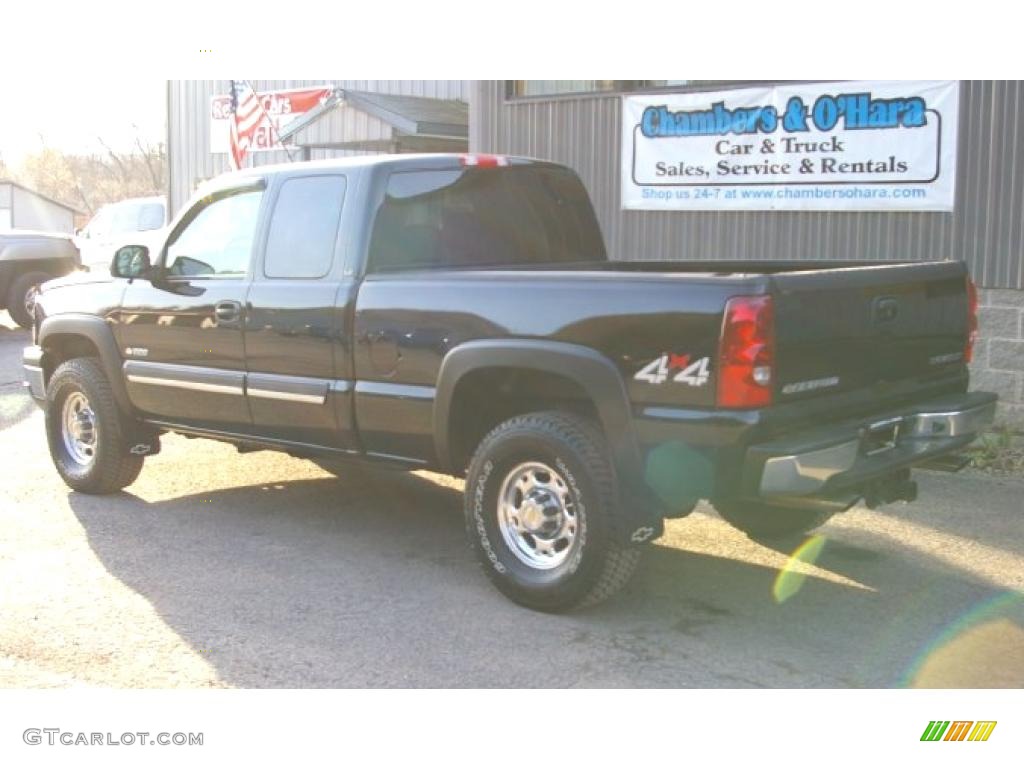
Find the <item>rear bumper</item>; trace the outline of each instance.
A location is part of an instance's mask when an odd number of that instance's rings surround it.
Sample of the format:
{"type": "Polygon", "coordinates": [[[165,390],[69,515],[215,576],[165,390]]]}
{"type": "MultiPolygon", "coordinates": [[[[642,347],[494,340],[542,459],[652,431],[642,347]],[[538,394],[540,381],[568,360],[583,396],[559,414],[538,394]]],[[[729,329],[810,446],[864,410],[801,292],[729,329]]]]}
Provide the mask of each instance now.
{"type": "MultiPolygon", "coordinates": [[[[876,410],[862,397],[853,403],[829,398],[830,406],[794,404],[753,411],[695,410],[643,406],[634,417],[647,485],[667,509],[688,509],[697,498],[758,500],[786,507],[801,502],[846,508],[861,496],[875,496],[876,486],[906,475],[907,468],[946,456],[953,460],[994,417],[997,396],[983,392],[964,393],[966,381],[951,381],[922,396],[909,394],[876,410]],[[872,425],[891,424],[895,439],[892,446],[879,445],[877,429],[872,437],[872,425]],[[849,415],[829,418],[829,412],[842,412],[849,415]]],[[[891,489],[882,488],[881,496],[891,495],[891,489]]]]}
{"type": "Polygon", "coordinates": [[[942,397],[893,412],[831,424],[809,431],[749,447],[744,458],[741,478],[742,496],[773,500],[795,497],[826,497],[839,495],[906,468],[961,449],[973,441],[977,433],[994,420],[997,397],[991,393],[973,392],[942,397]]]}
{"type": "Polygon", "coordinates": [[[23,354],[23,384],[29,391],[34,400],[41,405],[45,402],[46,397],[43,364],[43,349],[38,346],[31,346],[24,349],[23,354]]]}

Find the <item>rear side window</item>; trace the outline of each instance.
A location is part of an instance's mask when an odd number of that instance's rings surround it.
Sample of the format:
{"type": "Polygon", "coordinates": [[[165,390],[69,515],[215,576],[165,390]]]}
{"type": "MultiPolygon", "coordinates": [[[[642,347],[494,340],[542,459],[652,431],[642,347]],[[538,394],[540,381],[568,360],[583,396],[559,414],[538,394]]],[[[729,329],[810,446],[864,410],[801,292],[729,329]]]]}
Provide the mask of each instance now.
{"type": "Polygon", "coordinates": [[[566,169],[532,166],[473,169],[395,172],[389,178],[386,196],[375,218],[369,257],[369,271],[390,271],[406,269],[539,265],[606,260],[603,242],[587,193],[576,175],[566,169]]]}
{"type": "Polygon", "coordinates": [[[158,229],[164,226],[165,216],[165,210],[163,204],[159,203],[147,203],[139,207],[137,227],[139,231],[146,231],[158,229]]]}
{"type": "Polygon", "coordinates": [[[326,276],[331,269],[346,187],[346,178],[342,176],[313,176],[288,179],[283,183],[275,205],[267,242],[264,273],[268,278],[302,278],[313,279],[326,276]]]}

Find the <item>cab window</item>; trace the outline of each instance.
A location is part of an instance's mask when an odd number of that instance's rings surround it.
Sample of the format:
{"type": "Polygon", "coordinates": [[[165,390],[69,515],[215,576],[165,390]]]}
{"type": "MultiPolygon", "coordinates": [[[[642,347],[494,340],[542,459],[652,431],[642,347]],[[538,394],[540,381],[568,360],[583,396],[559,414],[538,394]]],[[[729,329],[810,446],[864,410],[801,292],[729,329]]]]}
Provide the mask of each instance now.
{"type": "Polygon", "coordinates": [[[317,176],[289,178],[283,183],[275,204],[266,246],[264,275],[271,278],[314,279],[326,276],[332,265],[347,181],[344,176],[317,176]]]}
{"type": "Polygon", "coordinates": [[[494,169],[399,171],[390,175],[384,200],[376,214],[369,251],[369,272],[416,269],[506,266],[535,266],[607,260],[599,228],[584,186],[573,172],[558,167],[529,165],[494,169]]]}
{"type": "Polygon", "coordinates": [[[218,197],[200,209],[167,247],[165,262],[168,275],[182,277],[238,277],[247,274],[257,226],[262,190],[247,190],[218,197]]]}

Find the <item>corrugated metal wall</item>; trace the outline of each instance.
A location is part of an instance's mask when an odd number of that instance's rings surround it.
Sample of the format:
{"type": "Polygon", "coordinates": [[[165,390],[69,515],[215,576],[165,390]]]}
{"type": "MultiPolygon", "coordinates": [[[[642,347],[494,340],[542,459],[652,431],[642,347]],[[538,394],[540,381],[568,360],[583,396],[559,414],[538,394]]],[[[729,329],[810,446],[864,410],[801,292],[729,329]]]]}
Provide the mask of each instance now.
{"type": "Polygon", "coordinates": [[[470,99],[470,147],[475,151],[526,155],[562,162],[576,169],[590,190],[613,259],[800,258],[965,259],[981,286],[1024,289],[1024,82],[965,81],[961,83],[955,211],[951,213],[821,212],[646,212],[620,210],[620,168],[621,96],[605,94],[550,99],[506,100],[505,81],[477,81],[470,99]]]}
{"type": "MultiPolygon", "coordinates": [[[[198,183],[229,170],[227,155],[210,153],[210,97],[229,93],[229,80],[208,80],[203,81],[169,81],[167,87],[169,189],[168,194],[172,213],[176,213],[193,192],[198,183]]],[[[252,86],[257,91],[310,87],[328,84],[343,88],[396,95],[408,95],[469,101],[470,81],[352,80],[252,80],[252,86]]],[[[289,161],[284,151],[253,153],[252,160],[253,165],[264,165],[289,161]]],[[[328,139],[325,126],[314,125],[306,135],[306,140],[328,139]]],[[[313,159],[352,153],[336,151],[318,150],[313,153],[313,159]]],[[[292,150],[293,158],[298,159],[298,151],[292,150]]]]}
{"type": "Polygon", "coordinates": [[[11,212],[2,218],[9,219],[12,228],[69,233],[74,232],[74,211],[16,185],[0,184],[0,207],[11,212]]]}

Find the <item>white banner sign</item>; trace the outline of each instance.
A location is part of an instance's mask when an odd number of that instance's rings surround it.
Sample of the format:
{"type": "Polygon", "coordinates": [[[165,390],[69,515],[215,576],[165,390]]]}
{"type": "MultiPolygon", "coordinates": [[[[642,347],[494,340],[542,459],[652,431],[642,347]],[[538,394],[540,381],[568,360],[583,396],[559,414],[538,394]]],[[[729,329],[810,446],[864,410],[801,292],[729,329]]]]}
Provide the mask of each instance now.
{"type": "Polygon", "coordinates": [[[623,97],[622,208],[649,210],[868,210],[951,211],[954,203],[958,90],[957,81],[881,81],[762,87],[709,93],[651,94],[623,97]]]}

